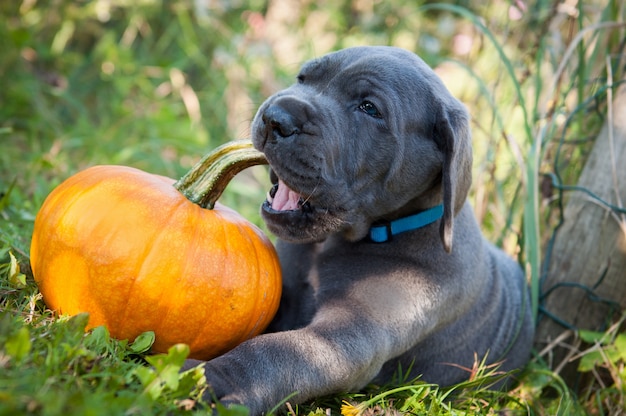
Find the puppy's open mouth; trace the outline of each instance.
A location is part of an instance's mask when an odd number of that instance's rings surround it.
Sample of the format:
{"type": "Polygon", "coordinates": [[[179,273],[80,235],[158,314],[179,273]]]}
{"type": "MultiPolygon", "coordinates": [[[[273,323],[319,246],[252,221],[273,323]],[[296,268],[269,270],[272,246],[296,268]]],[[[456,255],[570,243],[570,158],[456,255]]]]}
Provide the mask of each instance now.
{"type": "Polygon", "coordinates": [[[299,211],[305,213],[309,213],[313,211],[313,208],[309,200],[298,193],[290,189],[283,181],[279,179],[268,192],[266,196],[266,203],[264,204],[264,208],[277,212],[294,211],[299,211]]]}
{"type": "MultiPolygon", "coordinates": [[[[343,224],[343,220],[324,204],[320,207],[320,202],[324,200],[322,192],[314,193],[310,191],[296,191],[279,178],[274,171],[270,168],[270,178],[273,185],[267,194],[266,200],[261,206],[261,214],[269,230],[281,239],[295,243],[310,243],[322,241],[330,234],[339,230],[343,224]]],[[[319,191],[318,186],[311,188],[319,191]]]]}

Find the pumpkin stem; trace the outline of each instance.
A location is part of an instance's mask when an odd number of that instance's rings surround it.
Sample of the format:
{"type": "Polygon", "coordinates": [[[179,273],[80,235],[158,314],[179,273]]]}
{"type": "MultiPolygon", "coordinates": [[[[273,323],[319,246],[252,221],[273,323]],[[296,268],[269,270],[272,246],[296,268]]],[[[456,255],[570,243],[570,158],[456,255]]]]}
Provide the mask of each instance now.
{"type": "Polygon", "coordinates": [[[262,164],[268,164],[264,154],[254,149],[251,140],[233,140],[215,149],[204,157],[188,172],[175,183],[174,187],[192,202],[204,208],[212,209],[227,185],[237,173],[249,167],[262,164]]]}

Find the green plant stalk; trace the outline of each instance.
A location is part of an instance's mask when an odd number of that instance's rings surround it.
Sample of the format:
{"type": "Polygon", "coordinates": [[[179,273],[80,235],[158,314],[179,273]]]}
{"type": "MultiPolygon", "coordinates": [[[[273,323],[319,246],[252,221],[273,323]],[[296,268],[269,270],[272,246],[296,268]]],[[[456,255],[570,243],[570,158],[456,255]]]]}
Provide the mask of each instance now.
{"type": "Polygon", "coordinates": [[[540,249],[539,206],[539,195],[538,174],[540,157],[541,141],[540,137],[532,144],[526,163],[526,200],[524,206],[523,218],[524,248],[527,273],[530,277],[531,297],[531,305],[534,321],[536,322],[538,311],[539,302],[541,257],[540,249]]]}
{"type": "MultiPolygon", "coordinates": [[[[531,309],[534,322],[537,322],[539,303],[542,259],[541,254],[539,203],[539,171],[541,163],[541,154],[543,134],[539,134],[537,138],[533,139],[529,136],[531,147],[528,153],[525,166],[525,173],[526,197],[523,210],[524,256],[526,271],[530,285],[531,309]]],[[[538,110],[544,80],[539,76],[535,76],[535,93],[534,108],[538,110]]],[[[544,42],[540,40],[535,62],[537,73],[541,73],[542,62],[541,57],[544,52],[544,42]]],[[[531,135],[530,120],[526,120],[527,135],[531,135]]]]}
{"type": "Polygon", "coordinates": [[[268,164],[264,154],[255,149],[250,139],[230,141],[218,147],[204,157],[188,172],[175,183],[174,187],[192,202],[206,209],[212,209],[227,185],[237,173],[249,167],[257,165],[268,164]]]}

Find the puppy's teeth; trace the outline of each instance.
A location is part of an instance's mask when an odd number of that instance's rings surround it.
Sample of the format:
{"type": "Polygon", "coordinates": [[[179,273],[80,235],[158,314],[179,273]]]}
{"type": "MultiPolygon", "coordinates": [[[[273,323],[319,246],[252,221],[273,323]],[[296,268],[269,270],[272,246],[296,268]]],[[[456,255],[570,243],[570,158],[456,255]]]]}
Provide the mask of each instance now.
{"type": "Polygon", "coordinates": [[[270,204],[272,203],[274,198],[271,195],[270,191],[268,191],[266,195],[266,199],[270,204]]]}

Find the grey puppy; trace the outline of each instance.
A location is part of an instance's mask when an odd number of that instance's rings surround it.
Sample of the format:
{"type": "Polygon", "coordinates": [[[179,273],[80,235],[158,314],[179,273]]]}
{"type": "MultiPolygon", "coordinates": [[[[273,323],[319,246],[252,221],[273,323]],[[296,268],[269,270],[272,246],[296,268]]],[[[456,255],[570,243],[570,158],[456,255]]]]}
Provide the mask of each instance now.
{"type": "Polygon", "coordinates": [[[269,159],[274,186],[262,208],[262,215],[270,230],[279,237],[277,246],[283,270],[284,288],[279,311],[268,332],[203,365],[214,394],[221,402],[246,404],[253,414],[261,414],[294,392],[293,403],[328,394],[358,389],[373,381],[389,381],[397,370],[446,386],[467,379],[474,362],[487,356],[487,363],[501,362],[501,371],[523,367],[529,358],[534,329],[525,279],[519,265],[483,238],[466,198],[471,181],[471,139],[466,108],[449,93],[435,73],[415,54],[392,47],[360,47],[342,50],[308,62],[301,68],[296,84],[270,97],[260,108],[252,124],[252,141],[269,159]]]}

